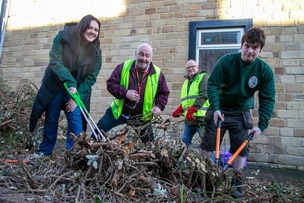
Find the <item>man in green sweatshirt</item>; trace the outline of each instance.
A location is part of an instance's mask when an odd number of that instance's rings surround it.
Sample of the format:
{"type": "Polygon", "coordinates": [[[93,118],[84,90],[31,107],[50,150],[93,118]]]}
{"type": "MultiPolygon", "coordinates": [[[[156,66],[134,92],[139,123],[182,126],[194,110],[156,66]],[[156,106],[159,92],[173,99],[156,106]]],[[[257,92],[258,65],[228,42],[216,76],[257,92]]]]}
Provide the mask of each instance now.
{"type": "MultiPolygon", "coordinates": [[[[268,126],[274,108],[275,100],[275,91],[274,76],[273,72],[267,63],[257,57],[261,52],[266,40],[266,36],[263,30],[258,28],[251,28],[242,36],[241,45],[241,52],[224,55],[218,60],[209,78],[207,89],[210,107],[207,111],[205,118],[206,125],[205,130],[205,135],[203,138],[201,146],[203,152],[207,157],[211,157],[212,153],[215,149],[217,123],[219,119],[222,122],[221,127],[221,141],[226,131],[229,130],[230,146],[230,153],[235,153],[236,151],[249,134],[253,134],[253,139],[257,138],[268,126]],[[254,101],[253,97],[256,91],[258,91],[258,97],[259,105],[258,109],[259,115],[258,125],[254,127],[252,121],[250,109],[254,108],[254,101]]],[[[237,157],[232,164],[235,174],[232,180],[232,185],[235,189],[232,195],[238,198],[242,197],[242,177],[241,173],[246,159],[249,153],[249,149],[247,145],[237,157]]]]}

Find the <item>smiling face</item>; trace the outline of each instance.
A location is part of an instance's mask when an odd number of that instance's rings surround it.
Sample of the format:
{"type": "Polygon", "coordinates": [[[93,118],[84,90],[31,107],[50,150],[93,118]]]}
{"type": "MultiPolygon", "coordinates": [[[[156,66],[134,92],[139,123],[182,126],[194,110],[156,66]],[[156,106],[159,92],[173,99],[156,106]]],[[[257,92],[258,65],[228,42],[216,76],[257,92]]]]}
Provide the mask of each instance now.
{"type": "Polygon", "coordinates": [[[152,47],[148,44],[143,44],[139,46],[135,53],[136,67],[138,70],[143,71],[147,69],[152,61],[152,57],[153,53],[152,47]]]}
{"type": "Polygon", "coordinates": [[[199,69],[195,61],[193,60],[189,60],[186,64],[185,71],[186,69],[187,75],[191,78],[192,78],[198,73],[199,69]]]}
{"type": "Polygon", "coordinates": [[[88,43],[92,42],[97,38],[99,33],[98,34],[99,30],[99,24],[94,20],[93,19],[90,23],[89,27],[83,32],[83,37],[86,43],[88,43]]]}
{"type": "Polygon", "coordinates": [[[258,56],[259,55],[261,51],[261,47],[260,44],[256,43],[252,44],[250,43],[244,42],[241,47],[241,57],[244,62],[249,63],[253,62],[258,56]]]}

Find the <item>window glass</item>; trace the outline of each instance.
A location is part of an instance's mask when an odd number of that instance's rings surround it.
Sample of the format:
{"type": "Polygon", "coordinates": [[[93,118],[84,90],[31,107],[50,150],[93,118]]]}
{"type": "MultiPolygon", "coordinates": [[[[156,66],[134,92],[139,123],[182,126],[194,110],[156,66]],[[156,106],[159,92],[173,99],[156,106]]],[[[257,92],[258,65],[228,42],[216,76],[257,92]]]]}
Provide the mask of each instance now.
{"type": "Polygon", "coordinates": [[[203,29],[197,30],[197,34],[198,38],[197,43],[197,51],[196,56],[199,66],[200,70],[205,70],[210,73],[213,69],[216,62],[220,57],[228,53],[240,51],[241,41],[241,37],[244,32],[244,28],[224,28],[218,29],[210,28],[208,29],[203,29]]]}
{"type": "Polygon", "coordinates": [[[228,53],[234,52],[238,52],[240,50],[238,49],[201,49],[203,50],[199,50],[199,55],[198,60],[200,61],[199,66],[200,69],[208,72],[211,73],[216,62],[220,57],[228,53]]]}
{"type": "Polygon", "coordinates": [[[199,31],[200,33],[200,45],[211,45],[230,44],[240,44],[241,42],[241,38],[240,36],[241,30],[230,31],[226,31],[222,29],[221,30],[215,31],[213,30],[199,31]]]}

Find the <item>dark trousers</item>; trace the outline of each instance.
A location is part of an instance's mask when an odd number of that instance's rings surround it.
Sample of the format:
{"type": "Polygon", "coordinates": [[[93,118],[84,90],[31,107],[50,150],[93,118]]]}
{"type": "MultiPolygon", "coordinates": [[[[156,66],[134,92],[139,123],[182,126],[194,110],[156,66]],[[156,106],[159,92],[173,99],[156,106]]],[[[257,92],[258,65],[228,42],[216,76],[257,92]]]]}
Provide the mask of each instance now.
{"type": "MultiPolygon", "coordinates": [[[[110,106],[106,111],[103,117],[98,121],[97,125],[99,129],[105,131],[103,132],[107,132],[113,128],[119,125],[134,121],[136,120],[126,115],[122,115],[117,119],[116,120],[113,114],[110,106]]],[[[148,126],[141,130],[140,135],[141,139],[143,142],[152,141],[154,140],[154,134],[153,130],[151,126],[148,126]]],[[[145,124],[147,122],[139,122],[141,123],[136,123],[135,122],[134,127],[138,127],[145,124]]]]}
{"type": "MultiPolygon", "coordinates": [[[[233,154],[236,152],[239,147],[248,136],[248,130],[253,127],[251,113],[250,115],[250,110],[236,111],[227,111],[221,110],[221,113],[224,114],[224,121],[221,125],[221,137],[220,144],[226,131],[230,132],[229,133],[230,144],[230,148],[229,152],[233,154]]],[[[205,134],[202,140],[201,145],[201,149],[208,151],[215,151],[216,139],[216,131],[217,127],[214,123],[213,116],[213,111],[209,108],[206,113],[205,120],[206,125],[205,126],[205,134]]],[[[247,145],[242,151],[239,155],[245,157],[243,156],[248,156],[249,152],[249,145],[247,145]]]]}

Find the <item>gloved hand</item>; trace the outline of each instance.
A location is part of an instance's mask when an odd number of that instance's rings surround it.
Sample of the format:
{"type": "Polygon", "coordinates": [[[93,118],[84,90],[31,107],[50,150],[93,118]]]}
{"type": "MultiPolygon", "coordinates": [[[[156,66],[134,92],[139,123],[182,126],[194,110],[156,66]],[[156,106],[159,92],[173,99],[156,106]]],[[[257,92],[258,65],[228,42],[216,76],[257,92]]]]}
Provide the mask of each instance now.
{"type": "Polygon", "coordinates": [[[197,112],[197,110],[194,106],[190,106],[187,111],[186,118],[186,120],[192,121],[196,119],[193,115],[193,114],[197,112]]]}
{"type": "Polygon", "coordinates": [[[180,104],[179,108],[178,106],[176,110],[172,112],[172,116],[177,118],[181,116],[180,115],[184,112],[182,107],[180,104]]]}

